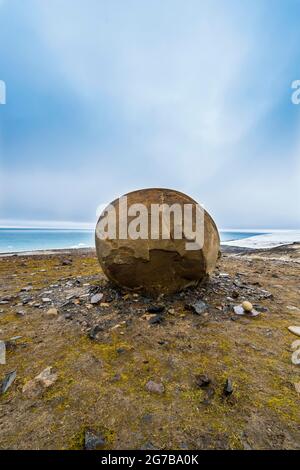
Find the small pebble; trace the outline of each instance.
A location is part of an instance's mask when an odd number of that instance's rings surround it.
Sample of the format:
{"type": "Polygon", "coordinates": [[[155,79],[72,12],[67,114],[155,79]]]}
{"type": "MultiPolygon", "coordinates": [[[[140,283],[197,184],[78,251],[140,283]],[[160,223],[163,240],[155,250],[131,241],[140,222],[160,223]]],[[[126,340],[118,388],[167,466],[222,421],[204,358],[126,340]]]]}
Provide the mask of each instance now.
{"type": "Polygon", "coordinates": [[[300,326],[289,326],[288,329],[290,332],[298,336],[300,336],[300,326]]]}
{"type": "Polygon", "coordinates": [[[56,382],[58,377],[56,373],[52,372],[52,367],[48,367],[43,370],[40,374],[30,381],[26,382],[22,389],[23,394],[28,398],[35,398],[41,394],[43,390],[50,387],[56,382]]]}
{"type": "Polygon", "coordinates": [[[33,289],[33,286],[31,285],[27,285],[29,286],[26,286],[22,288],[21,287],[21,292],[27,292],[33,289]]]}
{"type": "Polygon", "coordinates": [[[53,307],[54,308],[50,308],[46,313],[47,316],[50,317],[57,317],[58,313],[58,310],[57,309],[53,307]]]}
{"type": "Polygon", "coordinates": [[[148,392],[156,393],[159,394],[163,394],[165,390],[164,385],[161,383],[155,383],[154,381],[150,380],[146,385],[145,387],[148,392]]]}
{"type": "Polygon", "coordinates": [[[160,313],[164,311],[165,307],[161,305],[156,305],[158,306],[150,306],[147,310],[147,312],[152,313],[160,313]]]}
{"type": "Polygon", "coordinates": [[[300,365],[300,349],[297,349],[297,350],[293,352],[291,359],[292,363],[295,365],[300,365]]]}
{"type": "Polygon", "coordinates": [[[85,445],[85,450],[95,450],[103,448],[105,444],[105,438],[100,434],[92,430],[87,430],[85,433],[85,442],[84,447],[85,445]]]}
{"type": "Polygon", "coordinates": [[[103,298],[103,294],[101,293],[100,293],[93,295],[91,298],[90,303],[94,305],[99,303],[102,299],[103,298]]]}
{"type": "Polygon", "coordinates": [[[200,300],[196,301],[197,302],[187,304],[186,307],[188,310],[192,310],[195,313],[199,315],[200,315],[207,311],[208,310],[208,306],[204,301],[200,300]]]}
{"type": "Polygon", "coordinates": [[[211,380],[207,375],[203,374],[199,375],[196,375],[195,377],[196,385],[201,388],[203,387],[207,387],[211,382],[211,380]]]}
{"type": "Polygon", "coordinates": [[[7,391],[14,381],[16,377],[16,371],[12,371],[7,374],[6,375],[0,386],[0,395],[5,393],[7,391]]]}
{"type": "Polygon", "coordinates": [[[233,392],[233,387],[232,382],[230,378],[229,377],[226,381],[223,392],[224,392],[224,395],[227,396],[231,395],[233,392]]]}
{"type": "Polygon", "coordinates": [[[17,312],[16,310],[16,315],[21,316],[25,316],[25,313],[27,313],[23,310],[18,310],[17,312]]]}
{"type": "Polygon", "coordinates": [[[243,308],[245,312],[251,312],[253,309],[253,305],[248,301],[244,301],[242,304],[242,308],[243,308]]]}
{"type": "Polygon", "coordinates": [[[156,316],[152,316],[149,320],[149,324],[161,324],[163,321],[163,317],[160,315],[154,315],[156,316]]]}
{"type": "Polygon", "coordinates": [[[292,350],[296,350],[296,349],[300,348],[300,340],[296,340],[292,343],[291,348],[292,350]]]}
{"type": "Polygon", "coordinates": [[[66,259],[64,260],[63,260],[61,264],[64,266],[71,265],[72,264],[72,260],[66,259]]]}

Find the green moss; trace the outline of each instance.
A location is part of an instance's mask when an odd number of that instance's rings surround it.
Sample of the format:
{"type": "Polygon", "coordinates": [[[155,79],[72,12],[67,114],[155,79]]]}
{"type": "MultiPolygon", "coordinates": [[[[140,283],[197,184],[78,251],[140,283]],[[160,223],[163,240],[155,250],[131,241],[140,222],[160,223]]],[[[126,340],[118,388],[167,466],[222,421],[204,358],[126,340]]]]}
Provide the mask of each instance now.
{"type": "MultiPolygon", "coordinates": [[[[89,426],[85,426],[75,434],[73,435],[67,448],[69,450],[83,450],[85,447],[85,435],[86,431],[91,429],[89,426]]],[[[115,439],[115,432],[106,428],[102,426],[96,426],[92,428],[92,429],[95,434],[99,434],[104,438],[105,444],[101,449],[103,450],[112,449],[115,439]]]]}

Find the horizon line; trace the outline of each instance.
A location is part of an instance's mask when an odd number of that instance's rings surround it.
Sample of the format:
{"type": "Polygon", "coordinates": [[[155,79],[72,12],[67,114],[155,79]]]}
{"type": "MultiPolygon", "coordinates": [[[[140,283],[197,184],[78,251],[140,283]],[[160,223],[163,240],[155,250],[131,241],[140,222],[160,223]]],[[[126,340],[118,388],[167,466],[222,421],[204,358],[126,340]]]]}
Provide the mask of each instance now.
{"type": "MultiPolygon", "coordinates": [[[[69,230],[94,230],[97,222],[85,222],[63,221],[32,221],[34,220],[26,221],[22,220],[18,221],[9,221],[9,219],[5,219],[0,222],[0,229],[38,229],[69,230]]],[[[277,232],[284,232],[295,231],[300,230],[300,228],[250,228],[252,227],[244,228],[223,228],[221,227],[217,230],[224,232],[256,232],[260,233],[277,232]]]]}

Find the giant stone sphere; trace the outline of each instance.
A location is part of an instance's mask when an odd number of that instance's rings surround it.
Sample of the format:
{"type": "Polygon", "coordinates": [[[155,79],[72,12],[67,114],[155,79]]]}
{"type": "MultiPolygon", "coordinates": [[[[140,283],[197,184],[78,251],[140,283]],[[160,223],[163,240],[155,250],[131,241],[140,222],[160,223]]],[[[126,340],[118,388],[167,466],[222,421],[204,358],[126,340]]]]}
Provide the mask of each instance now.
{"type": "Polygon", "coordinates": [[[146,222],[148,226],[146,237],[133,239],[128,236],[124,238],[124,228],[129,231],[130,224],[141,212],[132,213],[128,212],[124,215],[124,206],[120,204],[120,199],[113,201],[110,206],[115,213],[116,229],[113,235],[106,229],[108,233],[105,237],[101,235],[107,211],[102,211],[96,227],[96,249],[98,258],[103,271],[110,280],[119,286],[150,295],[168,294],[177,292],[187,287],[196,285],[205,278],[214,268],[219,254],[220,240],[217,228],[213,220],[207,212],[202,208],[203,232],[203,243],[196,249],[187,249],[187,242],[193,241],[183,231],[180,239],[174,235],[176,217],[169,217],[169,225],[166,225],[165,216],[160,215],[159,235],[154,239],[151,235],[152,207],[164,204],[170,207],[175,204],[182,209],[184,215],[184,206],[191,206],[193,211],[192,228],[196,229],[196,202],[188,196],[178,191],[167,189],[150,188],[131,192],[126,195],[128,208],[135,204],[143,204],[148,211],[146,222]],[[164,229],[170,229],[168,240],[162,237],[164,223],[164,229]],[[120,228],[122,224],[123,235],[120,235],[120,228]]]}

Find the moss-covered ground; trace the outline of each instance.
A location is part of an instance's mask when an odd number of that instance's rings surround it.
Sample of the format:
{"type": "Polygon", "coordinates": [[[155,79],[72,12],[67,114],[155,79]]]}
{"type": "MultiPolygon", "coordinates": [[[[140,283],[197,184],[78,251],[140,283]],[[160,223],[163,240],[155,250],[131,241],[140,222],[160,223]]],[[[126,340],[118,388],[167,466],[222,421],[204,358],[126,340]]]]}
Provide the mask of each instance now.
{"type": "MultiPolygon", "coordinates": [[[[192,312],[176,310],[160,325],[152,326],[141,316],[131,323],[109,331],[99,341],[93,341],[74,323],[47,317],[44,310],[26,306],[26,316],[16,316],[17,305],[11,303],[0,305],[0,339],[8,341],[11,337],[22,336],[8,349],[6,365],[0,365],[0,379],[11,370],[17,370],[17,378],[9,390],[0,397],[0,448],[5,449],[83,449],[85,429],[92,429],[105,435],[106,449],[137,449],[146,448],[169,449],[261,449],[300,449],[300,398],[293,384],[300,381],[300,367],[291,363],[291,342],[297,338],[286,330],[290,324],[300,325],[300,312],[287,306],[300,307],[299,284],[299,263],[263,256],[247,256],[225,255],[219,262],[219,270],[233,275],[242,271],[246,283],[258,282],[274,295],[274,300],[266,299],[260,303],[270,310],[253,319],[239,318],[235,321],[228,319],[203,323],[192,312]],[[48,366],[52,366],[59,376],[57,382],[36,399],[24,398],[22,386],[48,366]],[[150,380],[164,383],[165,393],[160,395],[147,392],[144,385],[150,380]],[[197,387],[195,379],[196,374],[207,374],[211,380],[210,393],[204,388],[197,387]],[[227,377],[233,381],[234,391],[230,397],[224,397],[223,390],[227,377]]],[[[19,294],[20,288],[30,283],[35,292],[63,279],[100,274],[100,268],[93,253],[83,254],[72,252],[72,265],[61,265],[61,255],[23,256],[0,259],[0,297],[19,294]]]]}

